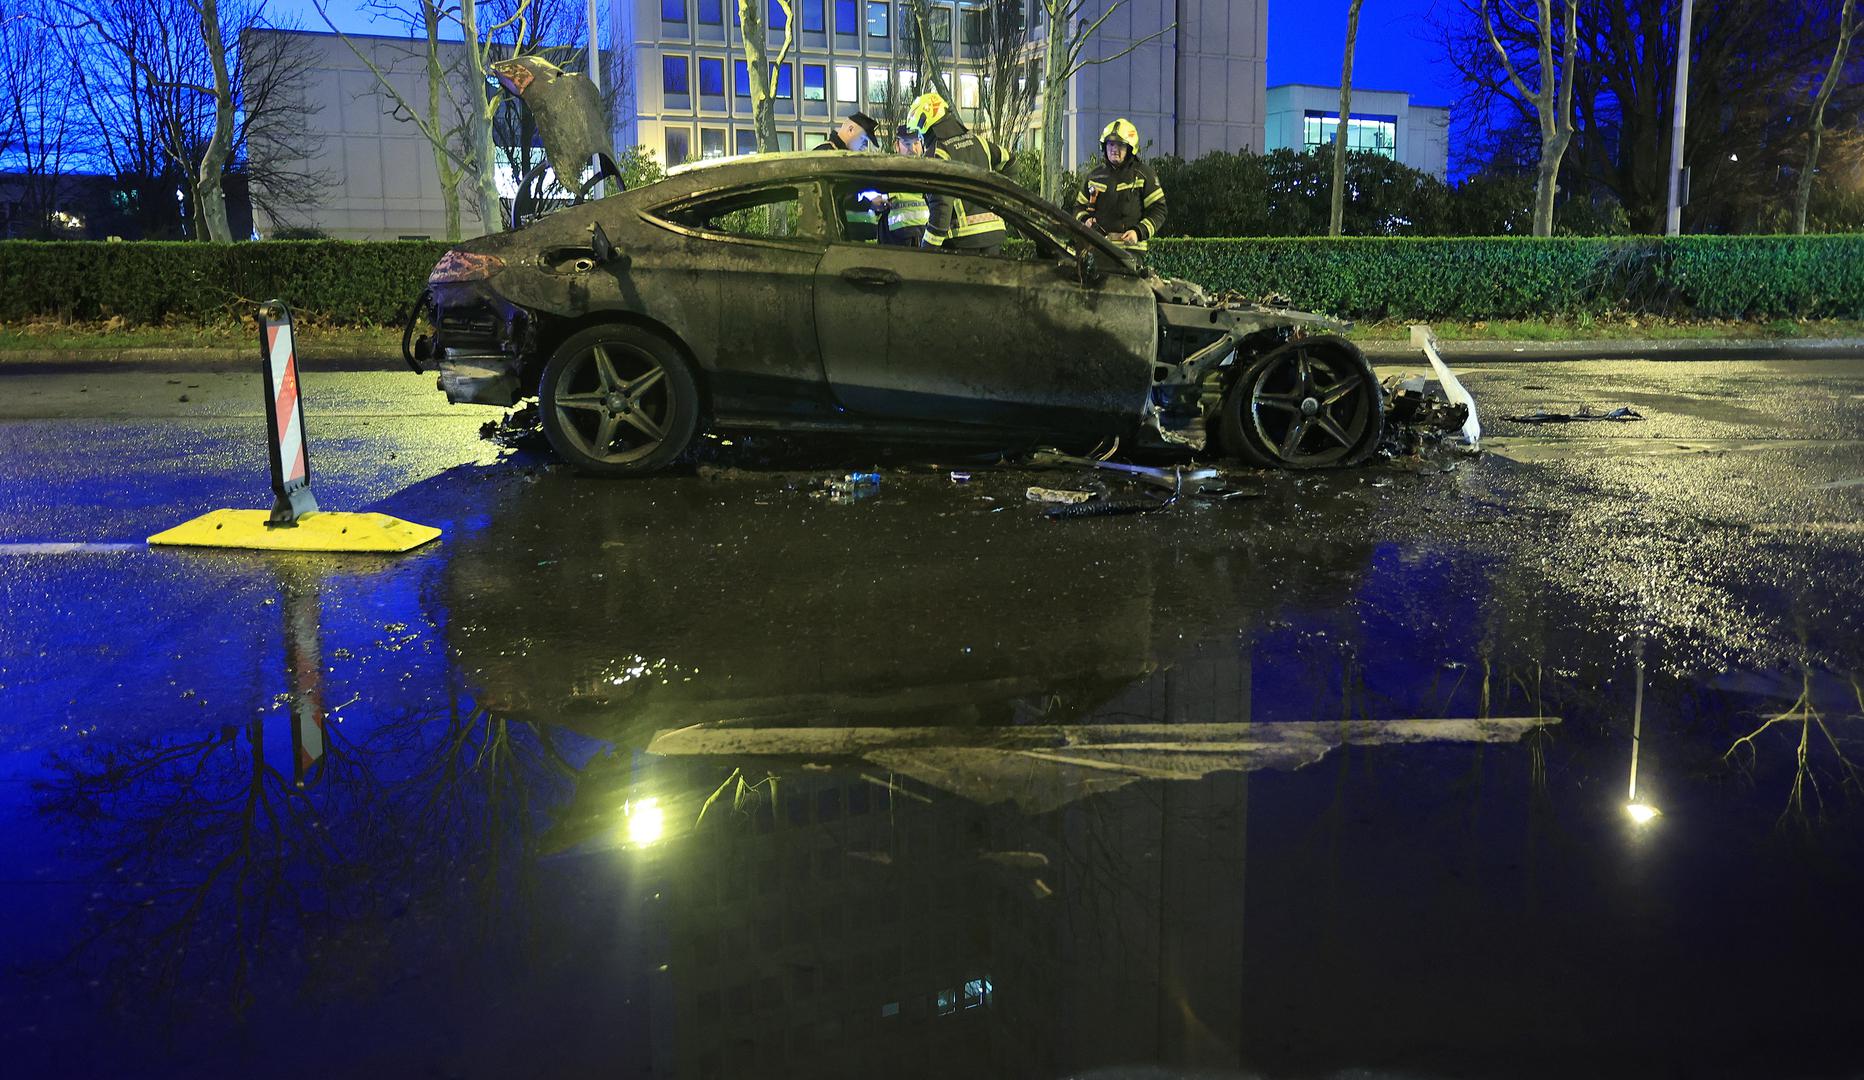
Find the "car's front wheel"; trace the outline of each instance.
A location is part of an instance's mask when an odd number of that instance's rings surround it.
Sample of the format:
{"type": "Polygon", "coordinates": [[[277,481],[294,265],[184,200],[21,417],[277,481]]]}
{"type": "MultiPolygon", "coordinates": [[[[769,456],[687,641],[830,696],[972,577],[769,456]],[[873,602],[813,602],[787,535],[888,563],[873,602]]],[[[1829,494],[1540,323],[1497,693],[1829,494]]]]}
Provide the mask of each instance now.
{"type": "Polygon", "coordinates": [[[620,324],[589,328],[568,338],[557,348],[543,370],[539,385],[539,407],[546,436],[557,453],[578,470],[598,474],[624,476],[653,473],[677,461],[691,446],[698,432],[701,402],[692,369],[677,348],[656,333],[634,326],[620,324]]]}
{"type": "Polygon", "coordinates": [[[1358,349],[1340,337],[1323,337],[1292,341],[1258,357],[1231,385],[1220,406],[1221,449],[1261,465],[1308,469],[1349,466],[1361,462],[1374,452],[1383,434],[1383,391],[1373,370],[1358,349]]]}

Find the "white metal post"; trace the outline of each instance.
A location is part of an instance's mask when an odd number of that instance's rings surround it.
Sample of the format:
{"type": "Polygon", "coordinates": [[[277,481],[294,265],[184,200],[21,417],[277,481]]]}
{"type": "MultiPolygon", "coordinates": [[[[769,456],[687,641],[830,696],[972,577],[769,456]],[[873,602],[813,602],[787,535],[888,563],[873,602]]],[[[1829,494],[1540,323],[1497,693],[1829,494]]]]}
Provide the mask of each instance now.
{"type": "Polygon", "coordinates": [[[1665,231],[1666,236],[1680,235],[1681,203],[1681,177],[1682,173],[1693,15],[1693,0],[1682,0],[1679,30],[1669,174],[1668,203],[1665,231]]]}

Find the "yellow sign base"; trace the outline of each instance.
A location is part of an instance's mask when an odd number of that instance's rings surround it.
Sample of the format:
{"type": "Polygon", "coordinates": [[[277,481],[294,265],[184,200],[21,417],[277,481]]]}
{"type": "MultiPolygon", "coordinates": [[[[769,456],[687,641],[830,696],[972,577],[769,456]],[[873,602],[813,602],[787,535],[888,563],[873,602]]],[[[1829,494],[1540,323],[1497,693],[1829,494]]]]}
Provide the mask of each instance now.
{"type": "Polygon", "coordinates": [[[440,530],[379,513],[319,512],[302,515],[294,526],[268,526],[268,510],[221,509],[211,512],[149,537],[148,544],[161,545],[322,552],[405,552],[440,537],[440,530]]]}

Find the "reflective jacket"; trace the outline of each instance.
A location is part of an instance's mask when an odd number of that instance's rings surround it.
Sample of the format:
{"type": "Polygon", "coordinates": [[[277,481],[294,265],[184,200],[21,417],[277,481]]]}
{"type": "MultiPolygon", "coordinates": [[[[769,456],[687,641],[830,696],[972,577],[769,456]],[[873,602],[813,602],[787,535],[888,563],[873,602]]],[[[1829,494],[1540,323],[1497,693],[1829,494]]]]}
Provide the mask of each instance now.
{"type": "Polygon", "coordinates": [[[1111,166],[1103,157],[1085,179],[1075,202],[1075,217],[1084,223],[1090,218],[1096,219],[1095,229],[1109,236],[1130,230],[1137,234],[1137,242],[1120,242],[1129,250],[1142,252],[1147,250],[1149,239],[1158,234],[1167,219],[1165,195],[1152,168],[1130,152],[1119,167],[1111,166]]]}
{"type": "MultiPolygon", "coordinates": [[[[1003,243],[1007,234],[1005,224],[997,214],[981,207],[971,208],[961,197],[931,194],[926,197],[929,209],[929,218],[924,237],[926,246],[957,248],[994,247],[1003,243]]],[[[948,115],[935,123],[929,133],[933,156],[945,160],[969,164],[988,171],[1002,171],[1008,168],[1012,155],[984,137],[971,132],[953,116],[948,115]]]]}
{"type": "Polygon", "coordinates": [[[889,192],[888,205],[884,218],[880,223],[880,243],[907,246],[919,246],[930,218],[930,210],[926,197],[917,193],[889,192]]]}

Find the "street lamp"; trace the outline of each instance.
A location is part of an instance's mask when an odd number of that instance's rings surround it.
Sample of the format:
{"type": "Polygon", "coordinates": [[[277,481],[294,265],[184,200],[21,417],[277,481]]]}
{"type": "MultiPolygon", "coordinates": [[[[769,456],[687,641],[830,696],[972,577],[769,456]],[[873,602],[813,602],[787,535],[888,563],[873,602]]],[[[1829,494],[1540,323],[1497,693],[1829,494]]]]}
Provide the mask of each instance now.
{"type": "Polygon", "coordinates": [[[1677,51],[1678,55],[1674,97],[1667,209],[1665,235],[1676,236],[1680,234],[1680,219],[1682,203],[1686,196],[1683,184],[1683,155],[1693,14],[1693,0],[1682,0],[1677,51]]]}

